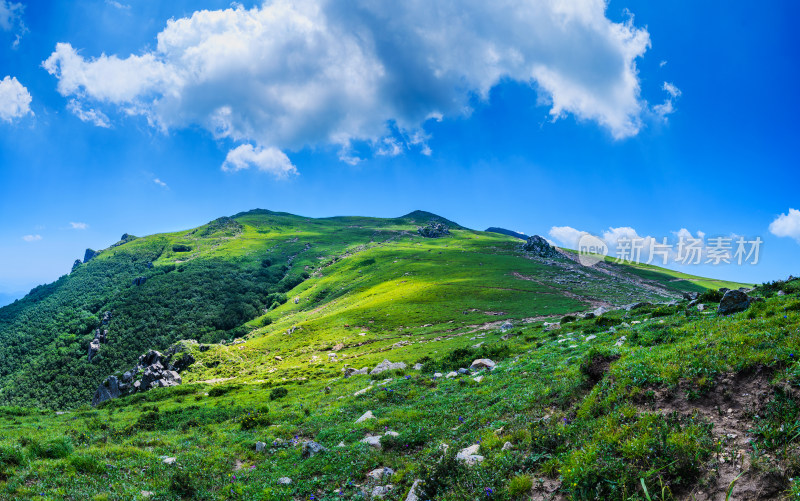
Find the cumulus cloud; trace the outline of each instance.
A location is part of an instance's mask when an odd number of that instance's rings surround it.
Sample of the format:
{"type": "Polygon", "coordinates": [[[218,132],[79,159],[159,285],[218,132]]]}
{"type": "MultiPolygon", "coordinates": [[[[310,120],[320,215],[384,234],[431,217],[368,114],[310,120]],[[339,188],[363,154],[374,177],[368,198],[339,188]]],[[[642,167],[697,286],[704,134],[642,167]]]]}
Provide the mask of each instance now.
{"type": "Polygon", "coordinates": [[[781,237],[792,237],[800,243],[800,210],[790,208],[787,214],[780,214],[769,226],[769,231],[774,235],[781,237]]]}
{"type": "MultiPolygon", "coordinates": [[[[641,99],[636,62],[651,45],[647,30],[634,26],[632,17],[620,24],[607,19],[605,0],[487,2],[476,0],[409,0],[401,2],[310,0],[274,0],[248,10],[240,5],[224,10],[194,12],[190,17],[170,20],[158,35],[156,48],[136,55],[83,57],[70,43],[59,43],[42,66],[58,79],[58,91],[63,95],[145,117],[155,127],[165,130],[199,125],[219,137],[246,144],[235,148],[223,166],[230,171],[263,162],[236,163],[234,159],[259,153],[272,159],[268,171],[275,172],[276,152],[328,145],[339,146],[342,161],[357,163],[350,144],[363,140],[383,155],[411,149],[430,154],[423,130],[426,120],[468,114],[475,99],[486,100],[492,87],[507,79],[532,85],[548,105],[553,120],[569,115],[602,125],[618,140],[639,133],[646,105],[641,99]]],[[[280,158],[278,172],[290,163],[280,158]]]]}
{"type": "Polygon", "coordinates": [[[252,168],[273,174],[276,178],[285,178],[292,174],[296,174],[297,170],[285,153],[276,148],[265,148],[248,144],[239,146],[228,153],[225,161],[222,167],[223,170],[233,172],[252,168]]]}
{"type": "Polygon", "coordinates": [[[70,222],[70,225],[71,229],[82,230],[84,230],[88,228],[88,224],[83,222],[70,222]]]}
{"type": "Polygon", "coordinates": [[[32,98],[28,90],[14,77],[7,76],[2,80],[0,80],[0,120],[11,122],[28,114],[32,114],[30,107],[32,98]]]}
{"type": "Polygon", "coordinates": [[[580,238],[589,233],[567,226],[560,226],[562,227],[553,226],[548,233],[551,238],[562,247],[573,249],[578,249],[578,245],[580,238]]]}
{"type": "Polygon", "coordinates": [[[38,234],[33,234],[29,235],[26,235],[22,237],[23,240],[27,242],[33,242],[37,241],[42,240],[42,236],[38,234]]]}

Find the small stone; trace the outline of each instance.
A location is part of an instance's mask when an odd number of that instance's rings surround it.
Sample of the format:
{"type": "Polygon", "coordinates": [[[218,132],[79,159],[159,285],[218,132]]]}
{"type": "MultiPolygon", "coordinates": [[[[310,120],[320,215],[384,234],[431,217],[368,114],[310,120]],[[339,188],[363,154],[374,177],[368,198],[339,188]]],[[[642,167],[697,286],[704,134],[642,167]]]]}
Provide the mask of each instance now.
{"type": "Polygon", "coordinates": [[[372,419],[376,419],[376,418],[372,412],[373,411],[368,411],[365,413],[359,418],[354,422],[359,423],[372,419]]]}
{"type": "Polygon", "coordinates": [[[169,465],[175,464],[177,460],[175,457],[164,457],[162,460],[163,463],[169,465]]]}
{"type": "Polygon", "coordinates": [[[597,336],[595,335],[590,335],[586,337],[585,341],[590,341],[597,338],[597,336]]]}
{"type": "Polygon", "coordinates": [[[354,393],[354,396],[358,396],[363,394],[367,392],[373,388],[373,386],[368,386],[370,387],[365,388],[354,393]]]}
{"type": "Polygon", "coordinates": [[[382,448],[380,440],[381,440],[381,435],[376,435],[378,436],[368,436],[361,440],[360,442],[368,445],[377,449],[381,449],[382,448]]]}
{"type": "Polygon", "coordinates": [[[444,377],[449,378],[453,378],[458,376],[458,373],[454,371],[451,371],[444,377]]]}
{"type": "Polygon", "coordinates": [[[487,369],[491,370],[495,368],[496,363],[490,359],[475,359],[470,366],[470,369],[475,370],[483,369],[487,369]]]}
{"type": "Polygon", "coordinates": [[[260,452],[264,451],[266,447],[266,443],[259,441],[257,441],[255,445],[256,452],[260,452]]]}
{"type": "Polygon", "coordinates": [[[420,501],[420,500],[417,494],[417,490],[421,481],[420,479],[416,479],[412,485],[406,498],[405,501],[420,501]]]}
{"type": "Polygon", "coordinates": [[[513,445],[511,442],[507,441],[503,444],[503,445],[501,449],[502,451],[506,451],[512,449],[513,449],[513,445]]]}
{"type": "Polygon", "coordinates": [[[372,491],[371,496],[374,498],[381,498],[389,494],[393,489],[393,485],[387,485],[385,486],[376,486],[372,491]]]}
{"type": "Polygon", "coordinates": [[[317,454],[325,452],[327,449],[321,445],[313,441],[303,443],[302,456],[304,458],[308,458],[312,457],[317,454]]]}
{"type": "Polygon", "coordinates": [[[282,477],[277,480],[279,485],[288,485],[292,484],[292,482],[291,478],[287,477],[282,477]]]}
{"type": "Polygon", "coordinates": [[[413,366],[414,371],[415,370],[421,370],[423,367],[424,366],[420,363],[418,363],[413,366]]]}
{"type": "Polygon", "coordinates": [[[435,372],[437,373],[434,373],[433,377],[435,378],[439,378],[443,377],[443,374],[439,372],[435,372]]]}
{"type": "Polygon", "coordinates": [[[475,383],[480,383],[484,378],[484,376],[478,376],[474,378],[473,377],[473,381],[477,382],[475,383]]]}
{"type": "Polygon", "coordinates": [[[388,467],[382,467],[373,470],[368,473],[367,476],[372,479],[378,481],[382,480],[386,477],[391,477],[395,472],[394,470],[388,467]]]}

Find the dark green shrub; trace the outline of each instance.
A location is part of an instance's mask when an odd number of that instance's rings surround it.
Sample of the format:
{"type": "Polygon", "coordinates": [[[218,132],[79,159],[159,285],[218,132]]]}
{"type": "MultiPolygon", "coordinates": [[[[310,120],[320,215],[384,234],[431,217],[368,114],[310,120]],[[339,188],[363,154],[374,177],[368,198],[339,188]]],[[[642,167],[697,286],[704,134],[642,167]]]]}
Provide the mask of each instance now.
{"type": "Polygon", "coordinates": [[[89,474],[97,474],[105,472],[105,465],[92,456],[80,454],[70,457],[69,461],[70,465],[74,467],[76,471],[89,474]]]}
{"type": "Polygon", "coordinates": [[[182,244],[177,244],[172,247],[173,252],[188,252],[192,250],[191,246],[182,244]]]}
{"type": "Polygon", "coordinates": [[[242,430],[248,430],[256,428],[269,426],[271,423],[268,413],[269,409],[265,407],[260,410],[255,412],[249,413],[239,418],[240,428],[242,430]]]}
{"type": "Polygon", "coordinates": [[[601,316],[596,318],[594,322],[596,326],[606,328],[618,325],[622,323],[621,319],[608,316],[601,316]]]}
{"type": "Polygon", "coordinates": [[[179,469],[174,472],[170,480],[170,491],[184,499],[189,499],[194,497],[197,491],[197,489],[194,483],[191,473],[179,469]]]}
{"type": "Polygon", "coordinates": [[[275,400],[283,398],[288,395],[288,391],[287,389],[282,387],[277,387],[279,388],[275,388],[271,391],[269,396],[270,400],[275,400]]]}
{"type": "Polygon", "coordinates": [[[225,394],[235,389],[238,389],[239,385],[219,385],[221,386],[216,386],[210,389],[208,393],[210,397],[217,397],[225,394]]]}
{"type": "Polygon", "coordinates": [[[718,290],[709,289],[701,294],[698,299],[700,303],[719,303],[723,297],[723,293],[718,290]]]}
{"type": "Polygon", "coordinates": [[[567,315],[563,317],[562,318],[560,322],[561,323],[563,324],[573,322],[577,320],[577,317],[574,315],[567,315]]]}
{"type": "Polygon", "coordinates": [[[23,452],[18,447],[7,445],[2,445],[0,448],[0,468],[7,466],[18,466],[22,465],[24,458],[23,452]]]}
{"type": "Polygon", "coordinates": [[[66,437],[61,437],[44,442],[32,441],[29,447],[29,452],[31,456],[39,458],[54,459],[65,458],[69,456],[74,448],[70,439],[66,437]]]}

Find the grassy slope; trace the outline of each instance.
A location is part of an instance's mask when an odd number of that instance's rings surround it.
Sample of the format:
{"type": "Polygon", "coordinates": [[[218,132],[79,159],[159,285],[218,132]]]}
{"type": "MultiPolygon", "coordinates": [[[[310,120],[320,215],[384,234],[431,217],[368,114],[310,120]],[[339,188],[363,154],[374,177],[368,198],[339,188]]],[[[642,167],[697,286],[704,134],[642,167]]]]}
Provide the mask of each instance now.
{"type": "MultiPolygon", "coordinates": [[[[287,277],[304,272],[312,276],[287,293],[287,302],[251,319],[240,332],[249,332],[246,343],[212,346],[183,376],[187,384],[64,414],[11,408],[0,409],[0,493],[6,497],[66,499],[130,499],[150,490],[160,499],[175,499],[183,495],[206,499],[332,499],[353,499],[368,470],[385,464],[398,471],[391,481],[398,487],[389,499],[400,499],[416,477],[429,475],[431,487],[441,485],[440,500],[485,497],[487,487],[495,499],[509,499],[510,480],[520,474],[560,485],[565,493],[588,499],[601,488],[606,499],[641,497],[637,479],[646,478],[652,492],[659,479],[680,492],[706,480],[722,448],[712,431],[698,422],[676,421],[641,409],[639,394],[655,388],[685,388],[699,394],[724,373],[766,363],[779,368],[773,380],[795,384],[797,367],[787,355],[798,350],[798,312],[777,313],[794,299],[773,299],[755,321],[742,314],[726,320],[677,308],[611,314],[633,325],[616,333],[589,320],[566,325],[561,331],[544,331],[542,321],[589,308],[592,300],[617,304],[669,298],[670,291],[643,290],[639,282],[576,267],[570,260],[547,262],[525,258],[512,237],[458,229],[450,239],[422,239],[413,233],[420,220],[357,218],[311,219],[275,213],[244,213],[236,218],[244,227],[239,235],[210,238],[201,230],[150,237],[193,246],[191,253],[164,252],[153,268],[219,259],[247,268],[292,260],[287,277]],[[432,380],[432,371],[459,368],[481,355],[500,360],[500,368],[478,383],[470,379],[432,380]],[[480,440],[485,463],[468,471],[445,460],[437,471],[424,471],[440,457],[439,444],[451,444],[450,452],[480,440]],[[423,371],[406,370],[371,380],[369,376],[340,377],[343,366],[373,366],[382,360],[426,363],[423,371]],[[595,386],[580,365],[599,355],[620,355],[610,374],[595,386]],[[358,442],[367,434],[388,429],[401,434],[378,452],[358,442]],[[330,449],[326,454],[304,461],[293,441],[316,440],[330,449]],[[514,322],[513,338],[504,343],[497,328],[507,318],[514,322]],[[256,439],[272,444],[278,439],[288,441],[270,448],[266,456],[253,451],[256,439]],[[357,426],[353,421],[368,409],[379,418],[357,426]],[[269,396],[275,387],[288,388],[288,396],[272,401],[269,396]],[[633,340],[617,349],[612,345],[623,333],[633,340]],[[162,454],[178,458],[178,467],[161,463],[162,454]],[[290,487],[278,487],[278,476],[295,480],[290,487]],[[514,443],[514,451],[500,452],[503,441],[514,443]],[[328,354],[335,349],[338,361],[328,363],[328,354]],[[360,397],[354,392],[374,386],[360,397]]],[[[688,285],[647,269],[649,283],[682,290],[688,285]]],[[[791,410],[763,426],[768,433],[797,417],[791,410]]],[[[104,253],[98,259],[112,260],[124,248],[147,245],[143,239],[104,253]]]]}

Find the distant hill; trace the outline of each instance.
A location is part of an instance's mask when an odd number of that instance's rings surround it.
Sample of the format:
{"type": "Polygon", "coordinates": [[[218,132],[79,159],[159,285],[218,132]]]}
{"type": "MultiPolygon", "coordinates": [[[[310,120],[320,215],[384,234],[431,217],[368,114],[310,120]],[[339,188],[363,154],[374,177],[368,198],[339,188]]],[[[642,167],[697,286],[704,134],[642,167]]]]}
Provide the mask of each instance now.
{"type": "Polygon", "coordinates": [[[502,234],[522,239],[522,240],[526,240],[530,237],[523,233],[518,232],[511,230],[506,229],[497,227],[489,227],[484,231],[502,234]]]}
{"type": "Polygon", "coordinates": [[[259,209],[217,219],[194,229],[135,238],[126,236],[55,282],[35,288],[21,300],[0,309],[0,404],[68,408],[88,403],[96,387],[107,375],[133,366],[139,355],[151,349],[164,350],[179,339],[193,339],[210,346],[256,335],[266,350],[286,350],[285,361],[313,345],[336,343],[344,324],[370,326],[364,341],[387,335],[401,326],[446,322],[481,324],[494,318],[492,312],[501,311],[511,319],[583,311],[595,304],[623,304],[638,300],[667,301],[685,291],[706,290],[690,278],[676,282],[667,272],[653,269],[645,279],[639,269],[610,264],[586,270],[564,256],[557,265],[533,261],[514,243],[493,233],[469,230],[451,220],[426,211],[415,211],[398,218],[345,217],[313,218],[259,209]],[[443,238],[423,238],[416,229],[433,221],[449,226],[451,234],[443,238]],[[308,326],[302,333],[285,340],[280,335],[297,323],[308,326]],[[112,313],[110,323],[100,323],[106,311],[112,313]],[[608,280],[608,272],[619,278],[619,283],[608,280]],[[88,357],[92,343],[100,349],[88,357]]]}

